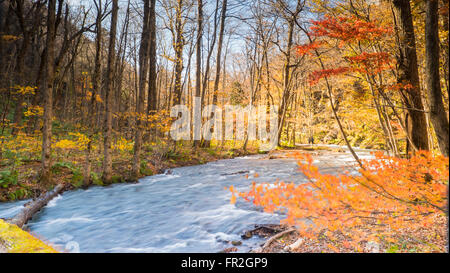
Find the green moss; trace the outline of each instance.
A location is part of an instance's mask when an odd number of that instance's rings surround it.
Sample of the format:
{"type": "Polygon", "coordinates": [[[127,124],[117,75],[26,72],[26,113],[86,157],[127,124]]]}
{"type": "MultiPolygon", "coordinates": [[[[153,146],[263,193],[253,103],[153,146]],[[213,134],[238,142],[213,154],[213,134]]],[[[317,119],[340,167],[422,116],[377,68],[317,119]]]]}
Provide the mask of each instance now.
{"type": "Polygon", "coordinates": [[[91,172],[91,178],[94,185],[100,186],[104,186],[104,184],[101,178],[101,175],[97,173],[93,172],[91,172]]]}
{"type": "Polygon", "coordinates": [[[12,185],[17,185],[18,181],[18,175],[17,171],[13,170],[14,171],[8,170],[3,170],[5,171],[0,171],[0,187],[3,188],[7,188],[12,185]]]}
{"type": "Polygon", "coordinates": [[[112,176],[111,181],[112,184],[124,183],[125,181],[123,177],[115,175],[116,176],[112,176]]]}
{"type": "Polygon", "coordinates": [[[140,167],[140,173],[145,176],[150,176],[154,175],[153,170],[149,168],[148,167],[146,162],[141,162],[140,167]]]}
{"type": "Polygon", "coordinates": [[[79,171],[75,171],[73,174],[73,175],[70,182],[74,187],[79,188],[83,186],[84,177],[82,173],[79,171]]]}

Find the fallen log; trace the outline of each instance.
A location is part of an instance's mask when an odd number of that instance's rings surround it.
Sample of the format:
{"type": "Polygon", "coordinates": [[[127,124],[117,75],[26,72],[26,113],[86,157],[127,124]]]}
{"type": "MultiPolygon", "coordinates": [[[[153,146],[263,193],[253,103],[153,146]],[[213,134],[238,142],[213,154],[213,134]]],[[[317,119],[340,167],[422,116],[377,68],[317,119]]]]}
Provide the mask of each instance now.
{"type": "Polygon", "coordinates": [[[6,222],[16,225],[21,228],[33,217],[33,215],[39,211],[51,201],[55,197],[63,191],[65,187],[63,184],[58,184],[53,190],[43,194],[36,199],[25,205],[25,208],[19,213],[11,219],[6,222]]]}
{"type": "Polygon", "coordinates": [[[264,245],[260,248],[255,249],[250,252],[252,253],[263,253],[273,242],[282,237],[285,235],[289,234],[296,231],[298,229],[292,228],[291,228],[276,234],[268,239],[264,245]]]}

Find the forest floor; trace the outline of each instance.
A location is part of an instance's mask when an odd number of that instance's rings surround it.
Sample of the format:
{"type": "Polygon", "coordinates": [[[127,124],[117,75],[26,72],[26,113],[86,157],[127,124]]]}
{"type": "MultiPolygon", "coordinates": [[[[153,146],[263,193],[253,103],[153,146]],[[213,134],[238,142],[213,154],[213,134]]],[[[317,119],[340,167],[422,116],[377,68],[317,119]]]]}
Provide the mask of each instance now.
{"type": "Polygon", "coordinates": [[[21,229],[15,225],[11,225],[0,219],[0,253],[57,253],[57,251],[29,233],[21,229]]]}
{"type": "MultiPolygon", "coordinates": [[[[357,251],[346,244],[349,239],[344,236],[340,231],[332,232],[331,238],[325,234],[325,229],[318,237],[318,239],[311,239],[304,237],[294,228],[284,225],[255,225],[255,229],[245,232],[242,236],[243,241],[254,236],[258,236],[267,239],[266,242],[272,241],[271,243],[262,248],[256,249],[251,252],[260,253],[351,253],[353,252],[362,253],[448,253],[448,217],[441,215],[435,215],[432,225],[415,228],[401,229],[389,240],[382,239],[377,243],[370,241],[362,240],[359,244],[360,248],[357,251]]],[[[268,155],[269,159],[287,158],[292,157],[292,151],[299,150],[305,151],[314,156],[327,154],[331,155],[346,152],[341,148],[333,148],[317,145],[312,146],[305,146],[281,149],[273,151],[268,155]]],[[[373,230],[386,231],[390,230],[389,226],[382,227],[379,225],[374,226],[367,224],[357,230],[367,235],[373,234],[373,230]]],[[[235,252],[238,248],[228,248],[223,252],[235,252]]]]}
{"type": "MultiPolygon", "coordinates": [[[[381,240],[379,243],[364,241],[360,241],[360,251],[355,251],[345,246],[346,238],[339,231],[333,233],[333,240],[324,234],[322,234],[317,241],[303,237],[296,231],[290,232],[278,238],[265,248],[261,249],[262,253],[351,253],[355,252],[360,253],[437,253],[448,252],[448,226],[447,224],[448,218],[443,216],[437,216],[433,225],[429,227],[422,227],[418,229],[406,229],[396,233],[393,240],[389,242],[381,240]]],[[[268,239],[277,234],[270,232],[266,232],[258,235],[268,239]]],[[[272,229],[280,232],[289,229],[285,226],[279,226],[272,229]]],[[[371,227],[367,226],[362,230],[368,234],[371,232],[371,227]]]]}

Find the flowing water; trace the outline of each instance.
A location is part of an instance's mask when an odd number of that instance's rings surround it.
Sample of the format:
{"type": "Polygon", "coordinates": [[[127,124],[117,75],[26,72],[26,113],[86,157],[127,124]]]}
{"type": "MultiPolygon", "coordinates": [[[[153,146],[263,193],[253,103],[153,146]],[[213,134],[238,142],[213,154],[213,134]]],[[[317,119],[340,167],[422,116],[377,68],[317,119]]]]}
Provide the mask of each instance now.
{"type": "MultiPolygon", "coordinates": [[[[136,184],[119,184],[108,187],[94,187],[87,190],[78,190],[64,193],[53,200],[28,223],[27,227],[32,233],[65,251],[76,252],[100,252],[115,253],[134,252],[193,253],[218,252],[231,246],[230,241],[240,240],[244,244],[238,248],[240,252],[246,252],[259,246],[265,239],[256,237],[249,240],[243,240],[239,237],[247,230],[253,229],[255,224],[277,224],[283,215],[266,214],[245,201],[240,200],[234,205],[230,204],[231,193],[224,188],[232,185],[239,191],[246,191],[254,180],[257,183],[281,181],[300,183],[305,182],[305,177],[297,171],[297,163],[292,159],[270,159],[264,155],[258,155],[214,162],[199,166],[176,168],[165,174],[152,176],[142,179],[136,184]],[[260,176],[254,179],[256,173],[260,176]]],[[[323,171],[332,173],[341,171],[342,167],[350,164],[354,161],[349,153],[332,153],[326,152],[315,157],[315,162],[323,171]]],[[[12,217],[21,210],[26,201],[0,204],[0,218],[12,217]]],[[[359,150],[358,154],[363,157],[371,156],[368,151],[359,150]]]]}

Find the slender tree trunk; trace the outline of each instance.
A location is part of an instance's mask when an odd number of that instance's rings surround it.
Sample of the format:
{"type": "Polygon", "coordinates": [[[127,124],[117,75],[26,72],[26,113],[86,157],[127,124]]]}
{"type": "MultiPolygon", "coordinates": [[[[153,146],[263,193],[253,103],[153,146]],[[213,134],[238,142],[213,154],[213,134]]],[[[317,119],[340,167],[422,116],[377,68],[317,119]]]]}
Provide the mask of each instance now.
{"type": "Polygon", "coordinates": [[[215,47],[217,30],[217,18],[218,14],[219,0],[216,0],[216,7],[214,15],[214,27],[212,36],[212,40],[208,51],[208,55],[206,59],[205,70],[204,76],[203,78],[202,89],[201,100],[202,106],[205,104],[206,92],[207,87],[209,78],[210,62],[214,47],[215,47]]]}
{"type": "Polygon", "coordinates": [[[282,100],[281,102],[281,106],[279,110],[279,121],[278,140],[278,144],[280,144],[282,134],[285,121],[285,116],[287,112],[287,107],[288,101],[290,97],[290,87],[291,69],[290,71],[291,63],[290,65],[291,59],[291,52],[293,44],[293,37],[296,18],[303,8],[301,0],[298,0],[296,9],[295,13],[292,13],[291,17],[288,22],[289,27],[288,32],[288,37],[286,49],[286,57],[284,67],[283,92],[282,100]]]}
{"type": "Polygon", "coordinates": [[[182,16],[183,0],[178,0],[177,2],[175,24],[175,35],[176,35],[175,39],[174,48],[176,57],[175,64],[175,85],[173,95],[173,105],[179,105],[181,102],[182,90],[182,86],[181,79],[183,67],[183,53],[184,45],[183,30],[184,26],[182,16]]]}
{"type": "Polygon", "coordinates": [[[105,101],[104,128],[104,148],[103,171],[103,176],[102,178],[105,183],[111,183],[112,177],[112,162],[111,153],[112,123],[112,110],[113,102],[112,100],[114,95],[113,84],[114,69],[115,65],[115,55],[116,33],[117,29],[118,5],[118,0],[112,0],[112,6],[111,23],[107,67],[105,101]]]}
{"type": "MultiPolygon", "coordinates": [[[[223,0],[223,2],[221,14],[221,19],[219,34],[216,63],[216,72],[213,92],[212,97],[212,103],[213,105],[217,105],[218,99],[218,92],[220,80],[221,69],[222,65],[221,60],[224,33],[225,29],[225,25],[227,8],[227,0],[223,0]]],[[[205,147],[210,147],[211,145],[211,141],[205,141],[204,146],[205,147]]],[[[209,117],[213,119],[213,116],[209,117]]],[[[217,129],[212,129],[215,130],[217,129]]]]}
{"type": "Polygon", "coordinates": [[[216,105],[218,100],[218,91],[219,87],[221,70],[222,64],[221,62],[223,42],[224,37],[225,25],[227,9],[227,0],[223,0],[222,10],[221,15],[221,23],[219,33],[218,47],[217,51],[216,66],[216,74],[213,93],[213,105],[216,105]]]}
{"type": "Polygon", "coordinates": [[[51,181],[51,140],[52,136],[53,98],[53,93],[54,59],[55,37],[56,30],[55,23],[56,0],[49,0],[48,3],[47,28],[46,47],[44,60],[45,74],[44,72],[40,88],[41,88],[44,100],[43,132],[42,153],[42,165],[41,180],[45,185],[51,181]]]}
{"type": "Polygon", "coordinates": [[[426,69],[427,89],[430,112],[430,117],[438,142],[441,153],[445,156],[449,157],[449,123],[442,99],[442,92],[440,82],[439,66],[440,56],[438,26],[438,10],[439,0],[426,0],[426,20],[425,24],[426,42],[426,69]]]}
{"type": "Polygon", "coordinates": [[[147,113],[150,114],[157,110],[157,72],[156,39],[156,12],[155,10],[156,0],[151,0],[150,15],[149,14],[150,34],[150,44],[149,49],[150,51],[149,56],[150,60],[149,69],[149,81],[148,102],[148,106],[147,113]]]}
{"type": "MultiPolygon", "coordinates": [[[[197,36],[196,59],[196,80],[195,93],[195,97],[201,97],[202,71],[202,54],[203,20],[203,0],[198,0],[198,6],[197,29],[197,36]]],[[[197,147],[201,144],[199,140],[194,140],[194,146],[197,147]]],[[[195,133],[194,131],[194,135],[195,137],[195,133]]]]}
{"type": "Polygon", "coordinates": [[[98,0],[98,2],[93,2],[96,6],[97,10],[96,23],[96,38],[95,42],[96,48],[94,69],[92,94],[91,101],[91,105],[88,110],[88,117],[90,120],[91,127],[89,131],[89,141],[85,154],[84,181],[84,186],[87,187],[90,185],[91,160],[90,160],[92,148],[92,139],[95,131],[96,119],[95,117],[97,113],[96,109],[97,103],[96,96],[100,96],[101,82],[101,46],[103,33],[102,28],[102,0],[98,0]]]}
{"type": "Polygon", "coordinates": [[[149,50],[150,30],[149,26],[150,4],[150,0],[144,0],[144,9],[143,28],[141,37],[141,41],[139,55],[139,85],[137,105],[137,111],[135,137],[134,153],[133,164],[133,179],[138,179],[140,172],[140,160],[142,141],[142,126],[144,123],[142,119],[144,112],[144,104],[147,81],[149,61],[149,50]]]}

